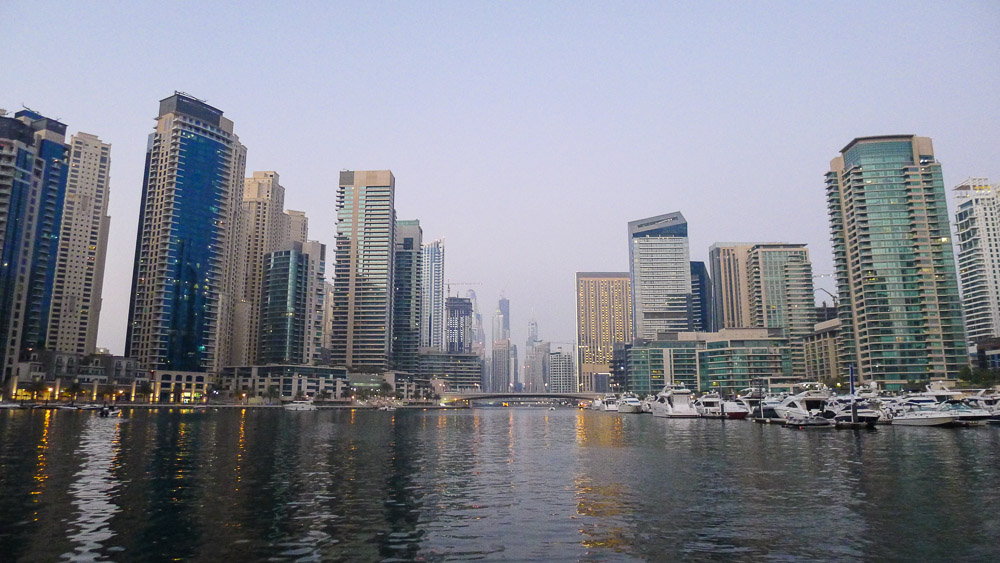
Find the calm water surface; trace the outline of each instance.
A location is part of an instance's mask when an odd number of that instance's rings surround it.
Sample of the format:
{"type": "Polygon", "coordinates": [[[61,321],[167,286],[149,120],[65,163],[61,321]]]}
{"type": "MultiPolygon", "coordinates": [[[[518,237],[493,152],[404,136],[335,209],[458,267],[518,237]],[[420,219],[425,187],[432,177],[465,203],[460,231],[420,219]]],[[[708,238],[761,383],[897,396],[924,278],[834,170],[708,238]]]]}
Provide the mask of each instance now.
{"type": "Polygon", "coordinates": [[[0,561],[159,561],[171,559],[214,561],[538,560],[845,561],[997,561],[1000,554],[1000,428],[947,429],[887,427],[873,433],[829,431],[804,432],[735,421],[671,420],[577,410],[505,409],[376,412],[337,410],[287,412],[275,409],[159,410],[135,409],[111,420],[76,411],[0,411],[0,561]]]}

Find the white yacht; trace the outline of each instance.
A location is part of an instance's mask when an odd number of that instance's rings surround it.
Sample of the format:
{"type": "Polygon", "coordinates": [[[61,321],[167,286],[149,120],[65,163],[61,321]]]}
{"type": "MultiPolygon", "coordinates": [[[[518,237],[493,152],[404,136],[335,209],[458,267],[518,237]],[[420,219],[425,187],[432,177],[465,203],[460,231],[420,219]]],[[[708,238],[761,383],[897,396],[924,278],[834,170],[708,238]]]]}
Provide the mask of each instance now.
{"type": "Polygon", "coordinates": [[[702,418],[731,419],[743,419],[749,414],[749,410],[743,405],[735,401],[727,401],[721,398],[719,394],[714,392],[706,394],[695,400],[694,405],[696,410],[702,418]]]}
{"type": "Polygon", "coordinates": [[[820,382],[796,384],[795,388],[801,390],[787,397],[774,407],[774,411],[779,417],[787,419],[793,416],[800,418],[819,415],[823,412],[825,404],[832,395],[828,387],[820,382]]]}
{"type": "Polygon", "coordinates": [[[608,412],[618,412],[618,400],[614,394],[608,394],[602,399],[600,410],[608,412]]]}
{"type": "Polygon", "coordinates": [[[964,401],[958,400],[948,400],[939,406],[942,412],[956,416],[955,424],[965,426],[985,425],[991,418],[991,412],[977,406],[973,406],[964,401]]]}
{"type": "Polygon", "coordinates": [[[312,400],[295,400],[290,403],[284,404],[283,407],[285,410],[298,411],[313,411],[318,409],[312,400]]]}
{"type": "Polygon", "coordinates": [[[639,414],[643,412],[641,403],[634,395],[626,394],[617,402],[618,412],[622,413],[639,414]]]}
{"type": "Polygon", "coordinates": [[[682,385],[677,384],[665,387],[662,391],[658,393],[652,407],[652,414],[657,417],[678,418],[698,418],[699,415],[692,402],[692,392],[682,385]]]}
{"type": "Polygon", "coordinates": [[[892,425],[909,426],[943,426],[952,425],[956,419],[956,417],[937,409],[918,406],[908,406],[897,411],[893,414],[892,421],[892,425]]]}

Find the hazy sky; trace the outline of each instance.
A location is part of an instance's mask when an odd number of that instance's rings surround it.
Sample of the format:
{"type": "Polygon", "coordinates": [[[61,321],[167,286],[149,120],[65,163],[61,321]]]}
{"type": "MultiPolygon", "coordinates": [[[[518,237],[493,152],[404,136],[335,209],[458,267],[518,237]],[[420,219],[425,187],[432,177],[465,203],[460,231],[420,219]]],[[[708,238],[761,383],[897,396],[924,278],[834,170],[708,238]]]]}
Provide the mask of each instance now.
{"type": "Polygon", "coordinates": [[[206,7],[207,2],[53,2],[2,0],[5,54],[0,65],[0,106],[15,111],[23,104],[112,144],[111,231],[99,344],[121,353],[124,341],[146,137],[152,130],[159,100],[180,89],[223,109],[248,151],[248,170],[277,170],[286,189],[286,207],[308,211],[311,237],[333,246],[338,170],[390,169],[395,173],[397,217],[421,219],[425,238],[447,237],[446,277],[475,283],[487,328],[501,290],[510,298],[513,336],[521,349],[533,311],[543,340],[574,341],[574,272],[627,270],[627,221],[678,210],[688,219],[693,260],[705,260],[709,245],[718,241],[808,242],[816,274],[833,272],[822,177],[841,148],[856,136],[909,133],[932,137],[948,189],[970,175],[1000,179],[1000,2],[603,2],[361,2],[355,3],[235,2],[206,7]]]}

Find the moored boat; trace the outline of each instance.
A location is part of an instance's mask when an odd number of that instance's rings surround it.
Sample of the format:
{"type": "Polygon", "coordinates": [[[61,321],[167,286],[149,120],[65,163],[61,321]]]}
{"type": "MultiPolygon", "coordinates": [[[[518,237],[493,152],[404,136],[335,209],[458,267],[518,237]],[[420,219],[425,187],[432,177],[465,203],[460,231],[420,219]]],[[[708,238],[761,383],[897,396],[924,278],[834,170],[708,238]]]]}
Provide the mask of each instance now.
{"type": "Polygon", "coordinates": [[[698,418],[699,415],[692,402],[692,391],[681,385],[673,385],[665,387],[662,391],[658,393],[652,407],[652,414],[657,417],[676,418],[698,418]]]}
{"type": "Polygon", "coordinates": [[[630,414],[642,414],[642,404],[634,395],[626,394],[618,401],[618,412],[630,414]]]}
{"type": "Polygon", "coordinates": [[[312,411],[317,410],[316,405],[310,400],[296,400],[289,403],[284,404],[283,407],[285,410],[294,411],[312,411]]]}
{"type": "Polygon", "coordinates": [[[911,406],[899,410],[894,413],[891,421],[894,426],[947,426],[951,425],[955,422],[956,417],[940,410],[917,406],[911,406]]]}

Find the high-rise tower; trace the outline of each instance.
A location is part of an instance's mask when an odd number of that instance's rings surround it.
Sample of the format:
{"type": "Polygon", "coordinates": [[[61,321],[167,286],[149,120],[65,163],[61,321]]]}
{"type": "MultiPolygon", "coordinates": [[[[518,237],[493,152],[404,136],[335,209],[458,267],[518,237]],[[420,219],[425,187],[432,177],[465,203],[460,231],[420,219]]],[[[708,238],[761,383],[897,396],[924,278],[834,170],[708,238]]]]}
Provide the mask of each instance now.
{"type": "Polygon", "coordinates": [[[286,247],[288,236],[288,220],[283,211],[285,188],[281,186],[278,173],[273,171],[256,171],[251,177],[245,178],[242,193],[239,233],[235,241],[237,256],[234,266],[236,273],[234,288],[234,318],[231,356],[227,364],[239,366],[258,363],[260,338],[262,286],[265,276],[266,256],[286,247]]]}
{"type": "Polygon", "coordinates": [[[245,170],[246,149],[233,132],[233,124],[222,111],[188,95],[177,93],[161,101],[156,126],[148,142],[133,274],[126,354],[135,358],[144,369],[218,372],[228,359],[232,324],[232,290],[235,282],[234,241],[245,170]]]}
{"type": "Polygon", "coordinates": [[[956,223],[956,233],[958,240],[958,264],[961,275],[962,293],[967,334],[971,344],[981,339],[1000,336],[1000,186],[991,185],[987,178],[969,178],[953,189],[957,200],[956,223]]]}
{"type": "Polygon", "coordinates": [[[891,389],[899,389],[908,382],[937,377],[955,377],[960,367],[968,362],[946,200],[940,163],[935,159],[931,139],[908,135],[857,138],[844,147],[826,175],[826,189],[840,299],[841,339],[841,374],[853,363],[862,380],[878,380],[891,389]]]}
{"type": "Polygon", "coordinates": [[[576,276],[577,344],[580,381],[589,381],[595,373],[609,373],[615,344],[630,344],[633,338],[632,299],[630,272],[578,272],[576,276]]]}
{"type": "Polygon", "coordinates": [[[3,380],[10,380],[22,349],[46,346],[50,306],[56,284],[57,249],[67,180],[65,125],[29,110],[16,112],[13,119],[0,114],[0,231],[3,266],[0,270],[0,357],[3,367],[3,380]]]}
{"type": "Polygon", "coordinates": [[[422,231],[418,220],[398,220],[396,224],[395,247],[395,284],[393,300],[393,363],[394,369],[416,374],[419,368],[418,352],[420,344],[420,334],[422,275],[422,231]]]}
{"type": "Polygon", "coordinates": [[[421,282],[421,297],[422,301],[421,312],[420,346],[444,350],[445,296],[444,272],[445,264],[445,248],[443,239],[437,239],[422,245],[421,282]]]}
{"type": "Polygon", "coordinates": [[[387,368],[391,355],[392,305],[395,247],[394,175],[388,170],[374,171],[341,171],[337,198],[337,227],[331,360],[338,365],[379,369],[387,368]]]}
{"type": "Polygon", "coordinates": [[[687,226],[686,220],[680,212],[674,212],[628,223],[630,270],[633,307],[634,336],[638,338],[655,339],[660,332],[681,332],[692,330],[692,293],[687,226]]]}
{"type": "Polygon", "coordinates": [[[322,345],[322,331],[325,261],[325,245],[312,240],[304,244],[293,240],[285,248],[265,254],[259,316],[260,322],[258,354],[256,364],[297,364],[310,365],[318,362],[322,345]]]}
{"type": "Polygon", "coordinates": [[[79,133],[70,140],[69,170],[58,245],[56,279],[60,281],[54,287],[46,341],[48,349],[89,355],[95,352],[102,300],[102,291],[110,218],[107,213],[109,196],[110,145],[87,133],[79,133]]]}

